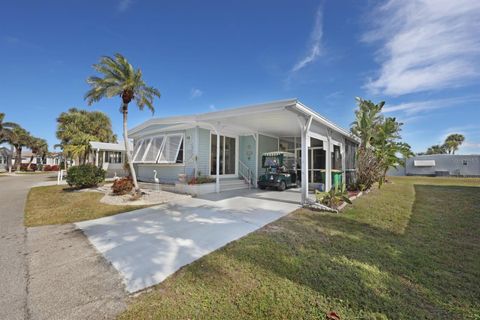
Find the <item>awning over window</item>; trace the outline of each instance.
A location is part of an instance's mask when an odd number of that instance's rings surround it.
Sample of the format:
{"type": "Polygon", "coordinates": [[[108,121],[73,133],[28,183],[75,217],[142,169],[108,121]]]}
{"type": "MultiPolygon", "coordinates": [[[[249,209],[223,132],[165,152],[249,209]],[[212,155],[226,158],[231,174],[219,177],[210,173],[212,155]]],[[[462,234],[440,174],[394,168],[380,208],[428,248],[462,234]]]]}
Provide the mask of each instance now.
{"type": "Polygon", "coordinates": [[[414,160],[414,166],[417,167],[432,167],[436,165],[435,162],[435,160],[414,160]]]}
{"type": "Polygon", "coordinates": [[[177,160],[183,139],[183,134],[170,134],[166,135],[163,135],[142,139],[135,142],[134,149],[134,163],[177,163],[177,160]]]}

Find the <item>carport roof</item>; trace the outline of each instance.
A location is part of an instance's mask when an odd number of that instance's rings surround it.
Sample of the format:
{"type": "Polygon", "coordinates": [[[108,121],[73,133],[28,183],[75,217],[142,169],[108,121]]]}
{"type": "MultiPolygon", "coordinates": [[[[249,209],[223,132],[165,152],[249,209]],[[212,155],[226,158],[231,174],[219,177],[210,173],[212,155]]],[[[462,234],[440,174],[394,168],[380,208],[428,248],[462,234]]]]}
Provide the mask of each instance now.
{"type": "Polygon", "coordinates": [[[193,126],[197,126],[211,128],[217,128],[221,132],[229,132],[237,134],[242,134],[263,133],[279,137],[284,136],[296,136],[300,135],[300,127],[297,118],[300,116],[306,118],[311,116],[313,121],[325,126],[338,133],[354,141],[359,141],[350,132],[334,123],[318,113],[304,105],[296,99],[283,100],[259,104],[244,106],[206,113],[183,116],[178,116],[163,118],[156,118],[149,120],[138,126],[131,129],[129,133],[132,138],[155,133],[160,131],[183,130],[193,126]],[[158,130],[158,125],[163,128],[158,130]]]}

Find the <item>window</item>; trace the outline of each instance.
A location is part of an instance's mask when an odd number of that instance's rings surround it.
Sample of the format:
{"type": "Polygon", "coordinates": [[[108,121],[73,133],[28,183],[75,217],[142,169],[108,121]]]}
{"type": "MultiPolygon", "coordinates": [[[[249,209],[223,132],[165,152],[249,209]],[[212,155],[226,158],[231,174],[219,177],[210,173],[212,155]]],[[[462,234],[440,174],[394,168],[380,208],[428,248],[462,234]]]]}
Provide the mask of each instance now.
{"type": "Polygon", "coordinates": [[[468,165],[468,164],[467,160],[463,160],[463,165],[466,165],[464,166],[468,165]]]}
{"type": "Polygon", "coordinates": [[[341,151],[340,146],[334,145],[333,144],[333,149],[331,155],[331,159],[332,169],[337,170],[341,170],[342,168],[342,164],[341,151]]]}
{"type": "Polygon", "coordinates": [[[143,140],[135,141],[134,150],[134,157],[133,162],[142,162],[144,153],[145,153],[146,148],[150,140],[150,139],[145,140],[141,139],[143,140]]]}
{"type": "Polygon", "coordinates": [[[184,149],[183,144],[183,140],[180,145],[180,148],[177,156],[176,163],[183,163],[184,149]]]}
{"type": "Polygon", "coordinates": [[[158,162],[161,163],[177,163],[177,156],[178,156],[183,139],[183,135],[167,135],[165,145],[161,153],[160,158],[158,162]]]}
{"type": "Polygon", "coordinates": [[[166,164],[179,163],[183,163],[184,159],[183,134],[168,134],[140,140],[135,142],[134,147],[134,158],[133,162],[138,163],[162,163],[166,164]]]}
{"type": "Polygon", "coordinates": [[[122,163],[122,154],[121,152],[117,152],[107,151],[109,152],[105,152],[105,160],[107,163],[118,164],[122,163]]]}
{"type": "MultiPolygon", "coordinates": [[[[235,174],[236,169],[235,165],[236,155],[236,139],[231,137],[220,135],[220,143],[219,150],[220,148],[219,171],[219,175],[228,174],[235,174]]],[[[210,155],[211,163],[211,169],[210,171],[212,175],[216,175],[217,149],[217,134],[211,134],[211,157],[210,155]]]]}
{"type": "Polygon", "coordinates": [[[150,163],[156,163],[164,141],[164,136],[161,136],[157,137],[151,138],[148,146],[143,157],[143,161],[141,162],[150,163]]]}

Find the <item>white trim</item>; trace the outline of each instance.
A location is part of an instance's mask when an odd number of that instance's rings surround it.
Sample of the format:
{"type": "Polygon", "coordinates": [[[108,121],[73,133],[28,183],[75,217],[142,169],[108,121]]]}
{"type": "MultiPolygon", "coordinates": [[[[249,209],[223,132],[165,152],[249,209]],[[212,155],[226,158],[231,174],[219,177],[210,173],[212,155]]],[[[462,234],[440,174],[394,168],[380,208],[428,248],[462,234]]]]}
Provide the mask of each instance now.
{"type": "MultiPolygon", "coordinates": [[[[166,140],[167,140],[165,135],[163,135],[163,138],[162,143],[160,147],[158,152],[157,152],[155,163],[158,163],[160,156],[165,146],[166,142],[166,140]]],[[[158,136],[156,137],[161,137],[159,136],[158,136]]]]}
{"type": "Polygon", "coordinates": [[[177,166],[182,167],[186,166],[185,163],[136,163],[136,165],[141,166],[151,166],[164,167],[177,166]]]}
{"type": "MultiPolygon", "coordinates": [[[[180,139],[180,142],[177,148],[176,154],[175,156],[175,163],[177,163],[176,161],[177,161],[180,149],[181,146],[184,141],[184,136],[182,135],[180,139]]],[[[183,151],[183,160],[185,158],[184,149],[185,151],[185,144],[182,153],[183,151]]],[[[184,162],[186,161],[182,160],[182,162],[184,162]]]]}
{"type": "MultiPolygon", "coordinates": [[[[311,116],[312,119],[341,134],[352,141],[359,142],[358,138],[354,136],[347,130],[342,128],[306,106],[296,99],[287,99],[289,100],[284,100],[254,105],[239,107],[232,109],[223,110],[201,114],[186,116],[179,116],[167,118],[157,118],[149,120],[130,130],[130,135],[135,138],[135,134],[148,127],[154,125],[179,125],[203,123],[213,127],[215,126],[207,121],[216,121],[223,118],[230,118],[240,116],[251,115],[257,113],[265,113],[284,110],[288,110],[304,116],[311,116]]],[[[172,130],[172,127],[168,128],[164,130],[172,130]]],[[[249,132],[253,130],[247,128],[249,132]]]]}
{"type": "MultiPolygon", "coordinates": [[[[139,162],[135,160],[138,154],[139,153],[142,146],[145,141],[145,139],[139,139],[138,144],[139,142],[138,150],[137,148],[136,153],[134,149],[134,154],[132,159],[132,163],[137,163],[139,162]]],[[[135,146],[134,144],[134,148],[135,150],[135,146]]]]}
{"type": "Polygon", "coordinates": [[[149,141],[147,146],[144,152],[143,156],[141,160],[142,163],[155,163],[156,161],[156,159],[152,161],[145,161],[145,157],[147,156],[148,151],[149,151],[151,146],[154,139],[154,137],[151,137],[147,139],[149,141]]]}
{"type": "Polygon", "coordinates": [[[309,133],[310,137],[312,137],[318,140],[320,140],[324,142],[325,143],[327,143],[328,140],[327,137],[317,133],[310,131],[309,133]]]}

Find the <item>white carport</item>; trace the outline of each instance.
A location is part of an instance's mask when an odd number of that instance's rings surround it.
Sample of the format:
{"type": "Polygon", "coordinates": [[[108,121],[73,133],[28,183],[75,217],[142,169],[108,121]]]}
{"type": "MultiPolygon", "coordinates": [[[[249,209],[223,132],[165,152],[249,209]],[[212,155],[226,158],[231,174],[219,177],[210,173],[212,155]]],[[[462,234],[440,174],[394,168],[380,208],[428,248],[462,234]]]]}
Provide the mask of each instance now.
{"type": "MultiPolygon", "coordinates": [[[[230,109],[188,116],[152,119],[130,130],[130,136],[135,137],[136,133],[148,134],[151,126],[156,134],[161,131],[182,130],[193,127],[199,127],[208,129],[215,133],[217,138],[216,183],[217,192],[220,192],[220,135],[227,134],[242,136],[253,136],[256,142],[256,155],[260,157],[258,150],[259,134],[278,139],[280,148],[280,137],[300,137],[301,143],[301,154],[308,155],[310,144],[312,138],[322,141],[326,153],[325,160],[325,189],[329,190],[332,185],[331,173],[332,169],[332,160],[331,153],[335,146],[340,149],[341,155],[345,154],[345,140],[357,143],[356,139],[350,133],[304,105],[296,99],[285,100],[230,109]]],[[[305,156],[301,156],[301,184],[302,204],[308,198],[309,165],[309,156],[305,156]]],[[[258,177],[259,170],[257,161],[254,177],[258,177]]],[[[341,156],[342,166],[345,170],[345,156],[341,156]]]]}

